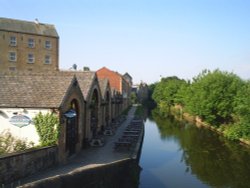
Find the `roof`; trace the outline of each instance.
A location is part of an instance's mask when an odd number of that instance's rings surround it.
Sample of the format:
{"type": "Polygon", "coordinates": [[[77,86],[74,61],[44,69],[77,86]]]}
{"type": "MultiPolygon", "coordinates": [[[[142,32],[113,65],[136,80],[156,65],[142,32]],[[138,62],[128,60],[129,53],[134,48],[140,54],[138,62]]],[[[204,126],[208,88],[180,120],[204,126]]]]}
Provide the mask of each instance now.
{"type": "Polygon", "coordinates": [[[109,80],[106,78],[98,78],[98,80],[101,92],[103,99],[105,96],[105,94],[107,90],[107,88],[109,84],[109,80]]]}
{"type": "Polygon", "coordinates": [[[126,72],[123,76],[125,77],[129,77],[131,80],[132,78],[130,74],[126,72]]]}
{"type": "Polygon", "coordinates": [[[75,75],[77,79],[85,100],[88,98],[89,94],[90,91],[93,83],[96,77],[96,73],[92,71],[61,71],[58,73],[64,76],[73,76],[75,75]]]}
{"type": "Polygon", "coordinates": [[[105,67],[102,68],[96,71],[97,75],[97,77],[100,78],[108,78],[110,83],[110,85],[111,87],[116,89],[117,91],[122,92],[122,84],[121,80],[123,79],[122,75],[117,72],[111,70],[105,67]]]}
{"type": "Polygon", "coordinates": [[[24,21],[20,20],[4,18],[0,18],[0,30],[17,32],[22,33],[32,34],[39,35],[55,37],[59,37],[54,25],[41,23],[35,22],[24,21]]]}
{"type": "Polygon", "coordinates": [[[73,82],[74,78],[73,76],[66,76],[68,77],[57,75],[56,76],[50,75],[41,74],[39,75],[0,75],[0,107],[15,107],[48,108],[59,108],[63,101],[72,82],[73,82]]]}

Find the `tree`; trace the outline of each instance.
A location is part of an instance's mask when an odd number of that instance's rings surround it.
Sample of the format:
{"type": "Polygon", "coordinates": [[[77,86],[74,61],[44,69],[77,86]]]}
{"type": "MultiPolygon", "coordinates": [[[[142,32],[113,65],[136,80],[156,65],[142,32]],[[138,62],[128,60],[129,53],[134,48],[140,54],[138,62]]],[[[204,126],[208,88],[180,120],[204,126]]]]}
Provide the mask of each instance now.
{"type": "Polygon", "coordinates": [[[153,98],[157,103],[160,108],[169,111],[170,107],[174,105],[176,103],[180,102],[182,97],[179,95],[178,94],[179,89],[186,86],[187,84],[185,80],[182,80],[175,76],[172,77],[162,78],[160,82],[156,84],[153,95],[152,96],[153,98]]]}
{"type": "Polygon", "coordinates": [[[186,101],[188,108],[194,115],[198,115],[200,117],[205,121],[213,125],[217,125],[232,122],[233,118],[234,108],[234,102],[236,94],[243,84],[243,81],[236,75],[232,73],[224,72],[217,70],[213,71],[213,72],[205,70],[199,75],[194,79],[189,90],[187,99],[190,100],[186,101]]]}

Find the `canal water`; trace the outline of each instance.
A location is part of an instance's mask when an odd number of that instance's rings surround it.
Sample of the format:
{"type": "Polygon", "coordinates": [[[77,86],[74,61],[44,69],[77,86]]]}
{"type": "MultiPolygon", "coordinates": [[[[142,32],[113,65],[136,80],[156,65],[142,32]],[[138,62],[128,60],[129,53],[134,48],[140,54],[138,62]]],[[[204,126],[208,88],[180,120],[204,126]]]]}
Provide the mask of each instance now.
{"type": "Polygon", "coordinates": [[[233,188],[246,188],[250,187],[250,148],[227,140],[221,136],[211,131],[201,127],[200,128],[185,122],[178,122],[172,118],[162,119],[156,116],[146,120],[145,127],[145,133],[141,156],[139,164],[142,168],[140,175],[140,180],[139,188],[204,188],[208,187],[233,188]]]}

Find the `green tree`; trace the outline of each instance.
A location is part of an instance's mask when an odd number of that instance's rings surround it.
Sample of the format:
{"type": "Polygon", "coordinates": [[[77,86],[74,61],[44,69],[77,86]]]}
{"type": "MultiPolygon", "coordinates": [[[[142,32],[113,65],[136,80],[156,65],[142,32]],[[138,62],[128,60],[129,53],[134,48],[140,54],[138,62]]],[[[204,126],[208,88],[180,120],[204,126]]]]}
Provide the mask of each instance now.
{"type": "Polygon", "coordinates": [[[185,80],[182,80],[175,76],[172,77],[162,78],[160,82],[156,84],[152,97],[156,102],[159,108],[167,112],[170,110],[170,107],[177,103],[182,101],[182,96],[179,95],[178,92],[184,85],[188,85],[187,84],[185,80]]]}
{"type": "Polygon", "coordinates": [[[131,103],[134,104],[138,103],[138,101],[137,96],[135,92],[132,92],[130,96],[131,103]]]}
{"type": "Polygon", "coordinates": [[[212,72],[205,70],[193,80],[193,82],[190,87],[187,94],[186,101],[187,109],[195,115],[197,115],[207,122],[213,125],[218,125],[232,122],[233,118],[234,110],[234,102],[238,91],[241,87],[243,85],[243,81],[236,75],[232,73],[224,72],[219,71],[221,70],[216,70],[212,72]]]}

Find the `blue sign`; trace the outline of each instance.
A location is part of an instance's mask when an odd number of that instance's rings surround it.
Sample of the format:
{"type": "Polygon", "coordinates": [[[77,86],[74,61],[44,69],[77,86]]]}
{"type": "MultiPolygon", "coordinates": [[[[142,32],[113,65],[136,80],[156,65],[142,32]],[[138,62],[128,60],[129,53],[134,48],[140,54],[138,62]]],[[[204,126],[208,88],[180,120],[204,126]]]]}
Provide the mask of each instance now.
{"type": "Polygon", "coordinates": [[[68,118],[72,118],[77,116],[75,115],[77,115],[75,110],[72,109],[70,110],[65,113],[64,114],[65,117],[68,118]]]}
{"type": "Polygon", "coordinates": [[[20,128],[21,128],[30,124],[31,123],[31,119],[27,116],[23,115],[14,115],[16,116],[12,116],[9,121],[11,124],[16,126],[20,128]]]}

